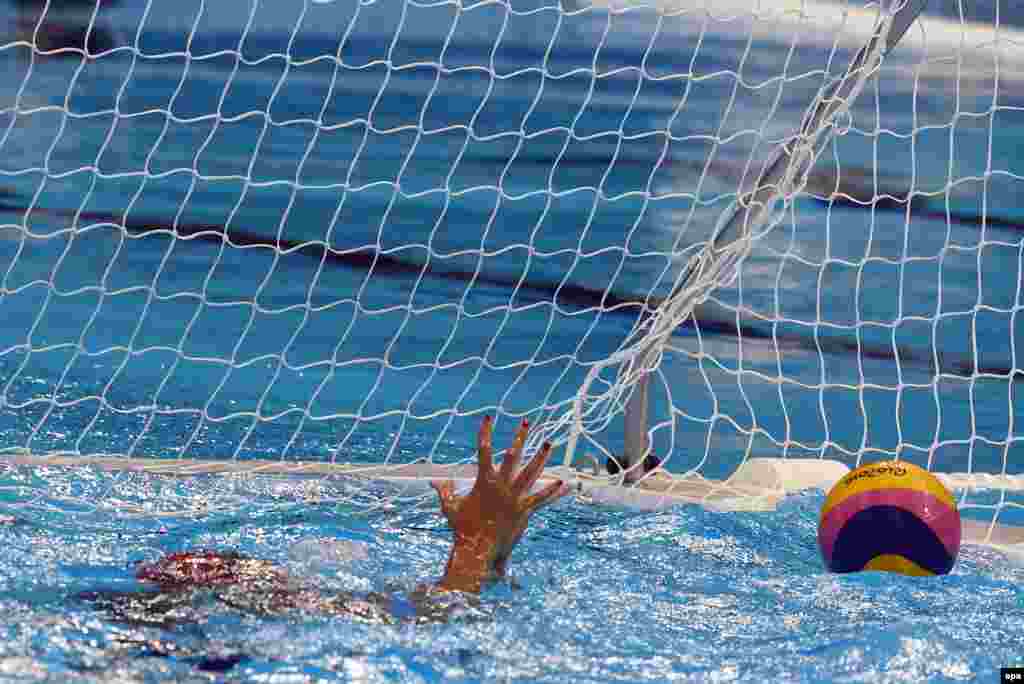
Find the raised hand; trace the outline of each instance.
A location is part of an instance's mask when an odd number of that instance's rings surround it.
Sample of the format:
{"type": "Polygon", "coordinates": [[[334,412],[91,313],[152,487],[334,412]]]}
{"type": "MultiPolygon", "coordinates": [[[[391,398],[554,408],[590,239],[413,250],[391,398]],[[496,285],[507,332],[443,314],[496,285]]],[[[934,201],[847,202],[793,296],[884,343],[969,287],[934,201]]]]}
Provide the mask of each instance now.
{"type": "Polygon", "coordinates": [[[456,497],[453,481],[436,481],[431,483],[438,494],[442,510],[454,532],[455,538],[444,576],[437,586],[441,589],[478,592],[486,582],[505,575],[510,554],[527,528],[529,517],[536,510],[568,493],[568,486],[561,481],[552,482],[535,493],[529,493],[542,474],[551,450],[551,443],[546,443],[530,462],[520,469],[523,448],[529,431],[529,424],[523,420],[499,468],[494,465],[492,443],[493,421],[488,415],[483,421],[478,436],[478,474],[472,490],[464,497],[456,497]]]}

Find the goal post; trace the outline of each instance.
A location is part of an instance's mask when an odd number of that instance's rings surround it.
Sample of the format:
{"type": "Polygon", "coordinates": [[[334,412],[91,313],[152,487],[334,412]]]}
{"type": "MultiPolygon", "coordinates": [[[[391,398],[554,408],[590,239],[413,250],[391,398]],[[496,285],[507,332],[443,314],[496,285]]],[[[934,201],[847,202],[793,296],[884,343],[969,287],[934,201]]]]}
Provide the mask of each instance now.
{"type": "Polygon", "coordinates": [[[894,47],[925,6],[927,0],[900,0],[880,8],[876,24],[867,43],[857,52],[843,74],[827,82],[806,109],[802,124],[794,137],[777,144],[763,163],[754,165],[755,180],[747,189],[741,189],[719,217],[711,237],[701,251],[690,258],[668,297],[660,303],[647,322],[643,336],[623,353],[593,367],[574,403],[574,426],[567,441],[566,462],[571,463],[578,436],[582,431],[583,407],[591,383],[604,365],[626,365],[625,382],[619,383],[631,393],[625,409],[625,446],[622,459],[613,459],[628,481],[635,479],[647,454],[650,442],[641,433],[647,430],[649,373],[656,368],[658,359],[669,337],[692,315],[694,307],[716,289],[729,285],[735,276],[735,269],[749,253],[752,243],[784,218],[786,207],[805,187],[807,176],[838,124],[837,117],[848,111],[886,53],[894,47]]]}
{"type": "MultiPolygon", "coordinates": [[[[1023,137],[1024,20],[1004,4],[930,8],[925,0],[604,2],[572,5],[551,0],[259,2],[127,0],[121,3],[19,5],[18,16],[0,27],[0,58],[11,76],[0,87],[0,446],[7,461],[9,508],[51,505],[56,498],[105,512],[163,515],[182,501],[52,491],[44,478],[20,483],[41,464],[95,466],[122,473],[276,475],[306,482],[309,497],[347,502],[353,510],[428,501],[431,477],[471,477],[475,429],[484,415],[495,415],[499,443],[525,417],[534,425],[529,450],[550,439],[561,461],[549,474],[572,479],[583,496],[644,507],[691,501],[731,508],[769,507],[789,492],[834,481],[844,469],[882,458],[910,459],[955,484],[964,515],[1010,528],[1020,519],[1024,458],[1018,415],[1024,169],[1015,154],[1023,137]]],[[[207,507],[226,510],[239,498],[211,486],[207,507]]]]}

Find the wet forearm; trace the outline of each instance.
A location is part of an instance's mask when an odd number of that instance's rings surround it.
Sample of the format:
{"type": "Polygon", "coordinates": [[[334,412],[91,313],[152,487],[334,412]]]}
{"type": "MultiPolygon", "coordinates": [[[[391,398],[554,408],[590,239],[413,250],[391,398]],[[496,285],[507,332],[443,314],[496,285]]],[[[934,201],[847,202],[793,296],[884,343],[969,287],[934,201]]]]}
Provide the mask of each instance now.
{"type": "Polygon", "coordinates": [[[446,567],[444,575],[438,584],[439,589],[473,592],[479,592],[485,583],[504,574],[504,563],[499,563],[500,554],[496,540],[480,537],[469,538],[457,534],[446,567]]]}
{"type": "Polygon", "coordinates": [[[442,512],[456,536],[444,574],[436,589],[479,592],[488,581],[504,577],[511,552],[526,530],[530,513],[569,492],[567,486],[561,481],[549,483],[536,492],[531,491],[544,471],[544,466],[552,448],[550,442],[545,442],[540,450],[528,464],[520,468],[524,447],[527,440],[529,423],[524,419],[518,428],[511,447],[504,452],[500,468],[494,465],[492,445],[493,420],[489,415],[483,420],[478,437],[477,477],[468,495],[462,497],[456,496],[454,480],[432,481],[432,486],[438,494],[442,512]]]}

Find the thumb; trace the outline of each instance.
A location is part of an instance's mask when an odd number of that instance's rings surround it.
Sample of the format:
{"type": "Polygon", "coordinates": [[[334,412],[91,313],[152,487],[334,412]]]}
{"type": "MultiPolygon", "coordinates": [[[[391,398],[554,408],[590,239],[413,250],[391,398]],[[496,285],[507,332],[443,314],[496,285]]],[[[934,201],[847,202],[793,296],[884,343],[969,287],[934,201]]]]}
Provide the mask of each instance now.
{"type": "Polygon", "coordinates": [[[436,480],[429,482],[431,486],[437,493],[441,509],[445,516],[450,518],[457,506],[457,500],[455,496],[455,489],[453,480],[436,480]]]}

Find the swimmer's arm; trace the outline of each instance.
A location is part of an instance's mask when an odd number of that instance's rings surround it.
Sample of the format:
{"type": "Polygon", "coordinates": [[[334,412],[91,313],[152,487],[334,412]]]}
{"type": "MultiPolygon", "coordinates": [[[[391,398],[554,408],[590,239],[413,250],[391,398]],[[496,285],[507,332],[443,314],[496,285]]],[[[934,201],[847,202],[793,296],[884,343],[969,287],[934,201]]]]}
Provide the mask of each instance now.
{"type": "MultiPolygon", "coordinates": [[[[442,510],[454,532],[454,543],[442,578],[435,588],[447,591],[479,592],[486,582],[506,576],[509,556],[527,528],[529,517],[534,511],[568,493],[568,487],[561,481],[553,482],[532,495],[530,491],[541,475],[552,447],[547,443],[525,467],[519,468],[529,426],[523,422],[500,466],[495,467],[492,458],[492,420],[488,417],[483,422],[478,437],[478,476],[471,491],[466,497],[456,497],[452,481],[440,481],[431,483],[439,495],[442,510]]],[[[269,590],[288,589],[287,573],[269,562],[229,553],[199,550],[171,554],[157,561],[140,566],[136,572],[137,579],[171,590],[228,585],[244,585],[269,590]]]]}
{"type": "Polygon", "coordinates": [[[441,508],[454,532],[454,541],[444,574],[435,588],[446,591],[479,592],[486,582],[505,576],[511,552],[526,530],[530,514],[568,493],[568,487],[560,480],[549,484],[534,494],[529,492],[540,477],[552,447],[547,442],[528,464],[519,469],[529,425],[524,420],[500,466],[494,466],[492,456],[493,420],[486,416],[478,435],[478,474],[472,490],[465,497],[456,497],[452,480],[431,483],[439,496],[441,508]]]}

